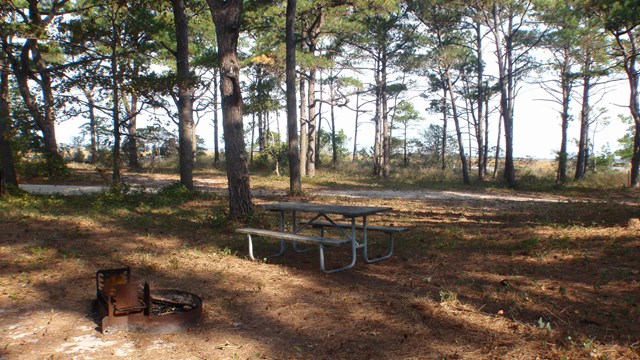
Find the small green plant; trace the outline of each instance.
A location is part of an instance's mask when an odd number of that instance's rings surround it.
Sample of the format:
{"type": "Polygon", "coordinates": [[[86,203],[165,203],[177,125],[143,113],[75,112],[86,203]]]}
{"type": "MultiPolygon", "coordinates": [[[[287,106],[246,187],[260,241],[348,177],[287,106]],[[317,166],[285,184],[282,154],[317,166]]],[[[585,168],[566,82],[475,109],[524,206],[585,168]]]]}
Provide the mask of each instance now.
{"type": "Polygon", "coordinates": [[[67,251],[66,250],[61,253],[61,257],[66,260],[69,259],[79,259],[79,255],[78,255],[77,251],[73,250],[67,251]]]}
{"type": "Polygon", "coordinates": [[[550,322],[545,321],[543,318],[544,317],[540,317],[537,322],[538,327],[542,330],[547,330],[548,332],[552,332],[550,322]]]}
{"type": "Polygon", "coordinates": [[[514,244],[510,247],[511,252],[517,252],[526,254],[530,254],[534,249],[538,247],[540,242],[539,239],[535,238],[536,237],[531,237],[518,242],[514,244]]]}
{"type": "Polygon", "coordinates": [[[29,252],[33,255],[39,257],[41,257],[45,255],[48,250],[48,248],[41,246],[34,246],[29,248],[29,252]]]}
{"type": "Polygon", "coordinates": [[[180,267],[180,263],[179,259],[175,257],[171,257],[169,260],[169,266],[173,269],[175,270],[179,268],[180,267]]]}
{"type": "Polygon", "coordinates": [[[205,223],[215,229],[225,228],[229,223],[229,217],[228,208],[220,206],[213,209],[209,214],[205,215],[205,220],[204,218],[205,223]]]}
{"type": "Polygon", "coordinates": [[[439,292],[440,298],[440,303],[453,303],[457,302],[457,293],[454,292],[450,290],[442,290],[439,292]]]}
{"type": "Polygon", "coordinates": [[[158,190],[157,195],[158,196],[154,196],[154,202],[160,204],[164,204],[181,203],[186,201],[194,197],[197,193],[196,191],[188,189],[186,186],[179,182],[175,182],[158,190]]]}
{"type": "Polygon", "coordinates": [[[130,185],[123,183],[117,183],[112,186],[109,190],[97,196],[95,204],[98,207],[120,205],[126,202],[127,198],[131,191],[130,185]]]}

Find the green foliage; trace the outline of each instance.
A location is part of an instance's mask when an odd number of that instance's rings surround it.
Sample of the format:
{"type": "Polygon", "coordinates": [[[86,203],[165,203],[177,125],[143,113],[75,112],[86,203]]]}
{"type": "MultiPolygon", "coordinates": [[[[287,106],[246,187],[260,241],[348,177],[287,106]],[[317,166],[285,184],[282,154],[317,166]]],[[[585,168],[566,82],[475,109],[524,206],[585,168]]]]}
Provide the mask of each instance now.
{"type": "Polygon", "coordinates": [[[186,201],[192,198],[194,194],[194,190],[190,190],[184,185],[179,182],[175,182],[158,190],[157,194],[162,201],[166,203],[178,203],[186,201]]]}
{"type": "MultiPolygon", "coordinates": [[[[332,154],[333,140],[333,134],[322,129],[318,130],[318,137],[320,144],[320,156],[329,156],[332,154]]],[[[348,143],[348,138],[346,134],[343,129],[340,129],[335,135],[336,151],[338,159],[345,159],[349,154],[348,143]]]]}
{"type": "MultiPolygon", "coordinates": [[[[257,170],[272,170],[275,166],[277,162],[280,167],[288,165],[288,146],[286,142],[278,141],[272,140],[274,141],[268,141],[266,148],[262,151],[254,153],[252,166],[257,170]]],[[[269,136],[267,137],[271,139],[273,137],[269,136]]]]}
{"type": "Polygon", "coordinates": [[[597,153],[592,155],[591,159],[592,161],[591,167],[593,171],[594,170],[600,171],[602,169],[609,169],[614,165],[615,161],[615,153],[611,151],[610,146],[609,148],[608,144],[602,146],[600,151],[597,153]]]}
{"type": "Polygon", "coordinates": [[[457,293],[447,289],[443,289],[442,291],[441,289],[439,293],[440,297],[440,303],[448,303],[453,304],[457,303],[458,299],[457,298],[457,293]]]}
{"type": "Polygon", "coordinates": [[[230,215],[229,211],[227,207],[217,206],[212,209],[205,217],[205,223],[209,226],[214,229],[219,229],[226,228],[230,223],[230,215]]]}
{"type": "Polygon", "coordinates": [[[622,138],[618,139],[619,148],[613,153],[617,156],[624,160],[631,160],[634,152],[634,145],[635,127],[630,116],[626,116],[620,115],[619,118],[624,124],[628,125],[626,133],[622,138]]]}
{"type": "Polygon", "coordinates": [[[123,183],[118,183],[113,185],[109,190],[98,195],[95,201],[95,206],[100,207],[119,206],[129,204],[132,202],[131,191],[130,185],[123,183]]]}
{"type": "MultiPolygon", "coordinates": [[[[413,151],[414,158],[413,162],[427,166],[437,167],[441,163],[441,159],[443,146],[443,130],[442,126],[434,124],[430,124],[428,128],[420,131],[420,137],[412,141],[411,147],[413,151]]],[[[445,161],[447,165],[451,165],[458,159],[457,148],[457,143],[454,136],[448,132],[446,137],[445,152],[445,161]]]]}
{"type": "Polygon", "coordinates": [[[640,24],[640,18],[636,15],[640,13],[640,2],[633,0],[588,0],[587,2],[591,10],[603,19],[606,29],[612,31],[616,31],[628,29],[632,29],[640,24]]]}
{"type": "Polygon", "coordinates": [[[36,155],[27,160],[23,159],[16,163],[16,171],[23,176],[30,178],[32,177],[57,178],[68,176],[70,172],[63,159],[52,157],[45,155],[36,155]]]}

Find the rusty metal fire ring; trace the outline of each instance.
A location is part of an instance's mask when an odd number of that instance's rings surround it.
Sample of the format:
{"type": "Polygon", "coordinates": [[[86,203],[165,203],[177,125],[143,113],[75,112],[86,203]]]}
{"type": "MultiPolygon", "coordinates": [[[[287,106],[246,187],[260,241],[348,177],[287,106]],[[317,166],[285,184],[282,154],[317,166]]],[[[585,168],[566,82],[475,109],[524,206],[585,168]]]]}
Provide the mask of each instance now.
{"type": "Polygon", "coordinates": [[[96,274],[96,312],[98,316],[97,321],[103,334],[124,330],[138,332],[163,333],[178,332],[193,326],[202,318],[202,300],[199,296],[189,292],[171,289],[150,290],[148,283],[141,284],[130,281],[131,277],[130,267],[123,268],[99,270],[96,274]]]}

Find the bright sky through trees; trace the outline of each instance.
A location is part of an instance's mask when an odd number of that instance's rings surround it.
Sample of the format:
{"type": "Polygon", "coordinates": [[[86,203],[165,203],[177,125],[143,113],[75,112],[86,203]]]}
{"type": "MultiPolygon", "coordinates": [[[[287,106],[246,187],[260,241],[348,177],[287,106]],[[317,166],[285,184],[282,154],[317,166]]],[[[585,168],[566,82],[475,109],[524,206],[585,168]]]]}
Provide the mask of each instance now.
{"type": "MultiPolygon", "coordinates": [[[[516,106],[516,111],[514,135],[516,141],[515,156],[553,159],[560,143],[560,119],[556,104],[544,100],[550,97],[536,84],[527,84],[522,90],[516,106]]],[[[607,109],[596,129],[595,140],[595,150],[599,151],[602,146],[609,144],[612,151],[618,147],[617,140],[623,136],[627,126],[618,120],[618,114],[628,115],[628,90],[626,82],[621,80],[606,85],[606,94],[595,107],[607,109]],[[603,122],[607,116],[610,123],[606,126],[603,122]]],[[[417,137],[420,129],[426,128],[431,124],[441,124],[440,114],[432,114],[425,110],[428,104],[418,96],[422,92],[421,88],[409,90],[407,96],[425,120],[411,126],[411,137],[417,137]]],[[[79,127],[87,120],[81,119],[73,119],[59,124],[57,133],[61,143],[71,144],[73,137],[79,136],[79,127]]],[[[342,108],[338,110],[338,128],[344,130],[350,140],[348,148],[352,148],[355,112],[342,108]]],[[[208,149],[213,149],[213,130],[210,124],[213,115],[209,113],[208,118],[201,119],[196,133],[205,140],[205,144],[208,149]]],[[[569,152],[574,154],[577,150],[574,139],[579,137],[579,122],[574,119],[569,127],[569,152]]],[[[490,143],[494,145],[497,132],[497,113],[493,113],[491,121],[493,125],[490,130],[490,143]]],[[[361,136],[358,141],[358,149],[372,147],[371,137],[361,136]]],[[[279,114],[282,138],[285,139],[285,115],[283,111],[279,114]]],[[[362,133],[371,133],[374,125],[368,121],[359,128],[362,133]]],[[[372,106],[362,118],[369,119],[374,115],[372,106]]],[[[579,102],[573,103],[573,115],[579,112],[579,102]]],[[[141,128],[146,126],[144,119],[140,124],[141,128]]],[[[248,124],[249,118],[245,117],[245,123],[248,124]]],[[[355,106],[355,98],[350,101],[355,106]]],[[[150,116],[144,116],[148,122],[150,116]]]]}

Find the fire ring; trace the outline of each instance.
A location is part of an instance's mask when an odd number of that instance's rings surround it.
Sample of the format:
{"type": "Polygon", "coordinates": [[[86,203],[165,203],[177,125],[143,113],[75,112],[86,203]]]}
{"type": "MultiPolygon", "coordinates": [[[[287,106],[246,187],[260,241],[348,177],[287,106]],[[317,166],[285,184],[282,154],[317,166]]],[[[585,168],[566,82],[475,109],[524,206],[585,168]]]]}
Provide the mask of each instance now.
{"type": "Polygon", "coordinates": [[[124,268],[99,270],[96,274],[96,312],[98,316],[97,320],[103,334],[124,330],[136,332],[159,333],[177,332],[193,326],[202,318],[202,300],[199,296],[189,292],[178,290],[168,289],[150,290],[148,283],[141,284],[130,282],[131,274],[130,267],[124,268]]]}

